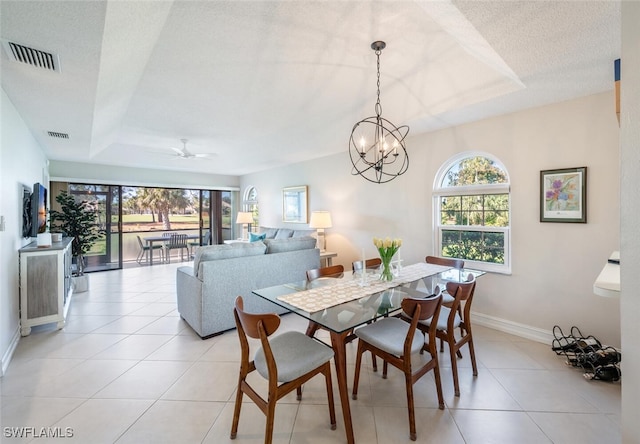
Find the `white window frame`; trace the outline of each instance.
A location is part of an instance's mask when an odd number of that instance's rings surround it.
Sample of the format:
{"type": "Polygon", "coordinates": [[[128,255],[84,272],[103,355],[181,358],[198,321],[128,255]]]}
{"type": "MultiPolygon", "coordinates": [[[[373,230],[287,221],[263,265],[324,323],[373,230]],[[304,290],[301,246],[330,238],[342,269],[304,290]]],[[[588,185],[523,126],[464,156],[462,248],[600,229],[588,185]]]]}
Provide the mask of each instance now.
{"type": "Polygon", "coordinates": [[[511,226],[512,220],[510,184],[509,173],[501,161],[489,153],[477,151],[466,151],[458,154],[450,158],[441,165],[435,177],[432,196],[434,247],[434,254],[440,257],[442,250],[442,231],[466,231],[489,232],[504,232],[504,264],[496,264],[465,259],[465,267],[491,272],[506,274],[511,274],[511,226]],[[448,196],[487,195],[490,194],[509,194],[509,227],[446,225],[441,225],[441,198],[448,196]],[[506,174],[507,183],[450,187],[443,187],[442,184],[449,169],[463,160],[471,157],[484,157],[490,160],[506,174]]]}

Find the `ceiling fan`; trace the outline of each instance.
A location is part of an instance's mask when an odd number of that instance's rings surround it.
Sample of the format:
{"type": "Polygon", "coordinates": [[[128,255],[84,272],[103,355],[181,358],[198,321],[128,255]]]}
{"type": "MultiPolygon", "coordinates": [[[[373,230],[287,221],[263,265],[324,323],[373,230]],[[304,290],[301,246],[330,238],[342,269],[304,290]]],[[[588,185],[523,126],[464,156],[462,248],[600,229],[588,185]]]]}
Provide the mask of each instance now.
{"type": "Polygon", "coordinates": [[[183,148],[179,148],[171,147],[172,150],[175,151],[175,156],[181,158],[185,159],[196,158],[207,158],[216,155],[212,153],[193,153],[187,149],[186,145],[189,139],[180,139],[183,144],[183,148]]]}

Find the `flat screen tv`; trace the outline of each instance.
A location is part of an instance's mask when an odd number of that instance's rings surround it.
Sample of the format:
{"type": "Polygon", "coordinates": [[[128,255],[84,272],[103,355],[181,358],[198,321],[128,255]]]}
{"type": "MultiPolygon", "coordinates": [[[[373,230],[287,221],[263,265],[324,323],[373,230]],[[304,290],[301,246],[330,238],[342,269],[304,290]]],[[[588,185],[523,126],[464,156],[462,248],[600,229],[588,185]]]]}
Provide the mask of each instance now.
{"type": "Polygon", "coordinates": [[[34,184],[30,202],[31,226],[31,237],[36,237],[38,233],[42,233],[46,232],[47,196],[47,189],[39,183],[34,184]]]}

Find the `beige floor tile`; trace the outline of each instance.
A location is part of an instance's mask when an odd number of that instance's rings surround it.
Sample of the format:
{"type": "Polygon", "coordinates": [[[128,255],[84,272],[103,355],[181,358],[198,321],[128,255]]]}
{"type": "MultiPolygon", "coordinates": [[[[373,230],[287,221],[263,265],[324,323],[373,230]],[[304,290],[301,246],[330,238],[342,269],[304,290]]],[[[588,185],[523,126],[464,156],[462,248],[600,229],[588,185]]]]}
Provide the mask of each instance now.
{"type": "Polygon", "coordinates": [[[58,444],[62,441],[73,443],[110,444],[116,442],[119,436],[127,430],[151,405],[153,401],[145,400],[113,399],[89,399],[75,410],[54,424],[64,430],[68,428],[72,431],[72,437],[62,439],[58,438],[42,439],[35,440],[39,443],[54,443],[58,444]]]}
{"type": "Polygon", "coordinates": [[[171,340],[174,337],[170,335],[130,335],[122,340],[94,356],[95,359],[121,359],[140,360],[146,358],[163,345],[171,340]]]}
{"type": "Polygon", "coordinates": [[[78,359],[43,359],[37,358],[31,360],[12,363],[7,373],[0,380],[0,393],[4,396],[32,396],[43,388],[50,386],[51,382],[59,379],[61,375],[85,361],[78,359]]]}
{"type": "Polygon", "coordinates": [[[204,401],[211,401],[224,402],[230,400],[237,386],[238,365],[234,363],[202,362],[196,362],[193,366],[188,369],[162,397],[162,399],[169,400],[204,401]]]}
{"type": "MultiPolygon", "coordinates": [[[[455,422],[447,410],[424,408],[416,408],[415,413],[416,421],[417,443],[434,443],[461,444],[465,442],[455,422]]],[[[409,423],[408,412],[406,408],[392,407],[374,407],[377,440],[378,444],[394,444],[400,442],[411,442],[409,436],[409,423]]]]}
{"type": "Polygon", "coordinates": [[[58,377],[50,380],[38,388],[34,395],[40,397],[64,397],[89,398],[121,375],[134,365],[137,361],[117,360],[88,360],[72,368],[58,377]]]}
{"type": "Polygon", "coordinates": [[[47,357],[52,358],[86,359],[92,357],[122,340],[126,338],[126,335],[112,334],[95,334],[91,333],[83,336],[74,341],[70,342],[47,354],[47,357]]]}
{"type": "Polygon", "coordinates": [[[530,416],[546,435],[551,439],[554,444],[572,444],[576,443],[587,444],[600,444],[602,443],[613,444],[621,442],[621,436],[619,426],[604,414],[547,413],[537,412],[531,412],[530,416]]]}
{"type": "Polygon", "coordinates": [[[12,398],[3,396],[2,400],[1,425],[4,439],[5,437],[9,443],[21,443],[31,441],[31,438],[19,438],[17,434],[20,431],[12,432],[12,436],[7,436],[7,428],[13,429],[22,427],[39,429],[43,427],[51,427],[60,420],[86,401],[84,399],[62,398],[45,398],[23,397],[12,398]]]}
{"type": "MultiPolygon", "coordinates": [[[[522,349],[512,342],[496,341],[485,341],[476,344],[475,338],[474,341],[477,361],[487,368],[528,369],[544,369],[543,365],[522,351],[522,349]]],[[[466,358],[458,361],[464,361],[465,366],[471,366],[467,347],[463,347],[461,350],[466,358]]]]}
{"type": "MultiPolygon", "coordinates": [[[[233,418],[234,402],[227,403],[204,439],[202,444],[218,444],[222,443],[237,444],[262,444],[264,440],[266,423],[266,417],[253,402],[249,403],[243,403],[241,410],[237,436],[234,440],[229,439],[233,418]]],[[[278,403],[275,414],[273,440],[273,444],[281,444],[290,443],[294,423],[297,419],[298,405],[278,403]]]]}
{"type": "Polygon", "coordinates": [[[162,303],[157,302],[153,303],[150,303],[139,309],[131,312],[132,315],[141,316],[164,316],[168,314],[175,309],[176,305],[173,303],[162,303]]]}
{"type": "Polygon", "coordinates": [[[157,399],[165,393],[192,364],[190,362],[170,361],[141,361],[131,368],[108,385],[94,396],[96,398],[119,398],[142,399],[157,399]]]}
{"type": "Polygon", "coordinates": [[[119,319],[119,316],[109,315],[83,315],[81,316],[76,316],[69,318],[64,327],[64,332],[69,333],[87,333],[92,332],[119,319]]]}
{"type": "Polygon", "coordinates": [[[156,318],[144,316],[132,316],[128,315],[126,316],[118,317],[117,319],[95,330],[94,332],[100,334],[131,334],[139,331],[156,320],[161,318],[156,318]]]}
{"type": "Polygon", "coordinates": [[[446,406],[450,409],[476,409],[491,410],[489,409],[519,411],[523,409],[517,402],[488,369],[479,369],[478,376],[473,376],[472,368],[458,368],[458,376],[460,391],[460,396],[455,396],[454,389],[452,372],[450,368],[441,368],[441,374],[444,397],[446,406]]]}
{"type": "Polygon", "coordinates": [[[120,444],[145,444],[202,443],[212,425],[224,407],[225,403],[209,402],[179,401],[166,401],[160,400],[145,412],[116,442],[120,444]]]}
{"type": "Polygon", "coordinates": [[[188,361],[195,361],[202,357],[213,345],[213,342],[204,341],[197,337],[182,335],[177,335],[167,342],[146,358],[149,360],[165,360],[188,361]]]}
{"type": "Polygon", "coordinates": [[[178,334],[183,330],[188,327],[185,321],[180,318],[163,316],[163,317],[158,318],[137,332],[139,334],[167,334],[174,335],[178,334]]]}
{"type": "Polygon", "coordinates": [[[498,369],[491,371],[494,375],[525,411],[532,411],[578,413],[598,413],[597,408],[592,404],[578,391],[572,386],[562,382],[558,377],[564,372],[545,370],[510,370],[498,369]]]}
{"type": "Polygon", "coordinates": [[[468,410],[455,410],[451,413],[467,444],[506,443],[531,444],[543,444],[552,442],[540,429],[534,421],[524,412],[468,410]]]}

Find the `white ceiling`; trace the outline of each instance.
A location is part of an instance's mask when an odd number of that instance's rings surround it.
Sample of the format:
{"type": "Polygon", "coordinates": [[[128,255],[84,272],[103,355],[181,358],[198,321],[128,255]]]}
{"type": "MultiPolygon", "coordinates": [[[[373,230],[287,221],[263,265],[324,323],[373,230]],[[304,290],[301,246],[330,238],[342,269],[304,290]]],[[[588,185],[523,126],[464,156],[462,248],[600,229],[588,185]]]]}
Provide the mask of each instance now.
{"type": "Polygon", "coordinates": [[[374,114],[376,83],[376,57],[369,44],[378,39],[388,43],[381,56],[381,99],[384,117],[398,125],[409,124],[410,135],[613,89],[613,61],[620,56],[620,2],[470,1],[114,1],[0,1],[1,39],[59,54],[61,71],[57,73],[11,61],[3,49],[0,61],[3,88],[50,159],[239,175],[346,151],[353,123],[374,114]],[[177,158],[171,147],[182,148],[181,138],[190,139],[186,147],[193,153],[216,153],[211,158],[177,158]],[[69,134],[69,140],[48,137],[47,130],[69,134]]]}

